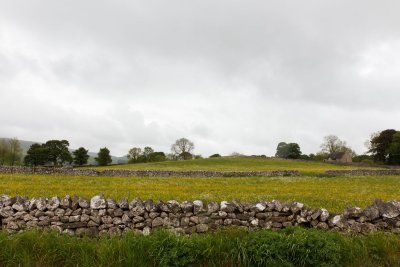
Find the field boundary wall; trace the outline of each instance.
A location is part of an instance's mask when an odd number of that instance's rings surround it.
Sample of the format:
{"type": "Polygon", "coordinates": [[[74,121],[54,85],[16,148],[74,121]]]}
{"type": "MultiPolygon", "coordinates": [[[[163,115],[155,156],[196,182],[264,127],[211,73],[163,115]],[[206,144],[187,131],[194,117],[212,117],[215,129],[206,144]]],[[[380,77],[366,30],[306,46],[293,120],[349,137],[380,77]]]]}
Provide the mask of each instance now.
{"type": "Polygon", "coordinates": [[[0,166],[0,173],[5,174],[11,174],[15,173],[24,174],[41,174],[46,175],[53,174],[77,176],[173,176],[196,177],[237,177],[260,176],[298,176],[300,175],[298,171],[289,170],[271,171],[220,171],[198,170],[181,171],[179,170],[107,170],[101,170],[77,168],[70,168],[36,167],[36,168],[21,166],[0,166]]]}
{"type": "Polygon", "coordinates": [[[125,198],[118,201],[98,195],[90,199],[79,197],[28,198],[19,196],[15,197],[0,195],[0,222],[2,230],[11,233],[15,233],[29,229],[53,230],[64,234],[81,236],[86,235],[90,236],[119,235],[130,232],[146,235],[157,229],[168,229],[179,234],[203,233],[226,227],[239,227],[249,229],[279,229],[293,226],[359,233],[366,233],[380,230],[400,233],[400,202],[396,201],[384,202],[378,199],[369,207],[362,209],[356,207],[348,208],[341,214],[332,213],[322,208],[309,208],[299,202],[285,203],[276,200],[251,203],[243,203],[236,201],[208,202],[207,204],[200,200],[179,202],[172,200],[167,202],[135,199],[131,201],[125,198]]]}

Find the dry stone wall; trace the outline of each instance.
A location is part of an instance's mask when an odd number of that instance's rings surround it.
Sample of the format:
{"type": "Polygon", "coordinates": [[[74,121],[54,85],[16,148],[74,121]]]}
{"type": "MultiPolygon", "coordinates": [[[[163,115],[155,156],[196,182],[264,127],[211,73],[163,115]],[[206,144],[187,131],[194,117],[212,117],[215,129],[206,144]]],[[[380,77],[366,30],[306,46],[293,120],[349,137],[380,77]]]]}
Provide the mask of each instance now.
{"type": "Polygon", "coordinates": [[[364,169],[361,169],[357,170],[329,170],[325,172],[325,174],[335,176],[373,176],[392,175],[400,175],[400,169],[392,169],[382,170],[364,169]]]}
{"type": "Polygon", "coordinates": [[[370,206],[364,209],[356,208],[348,208],[341,214],[330,213],[325,209],[314,209],[305,207],[302,203],[297,202],[286,204],[276,200],[253,203],[227,202],[210,202],[206,204],[200,200],[179,202],[172,200],[167,202],[135,199],[129,202],[126,198],[118,202],[100,195],[94,197],[89,200],[84,198],[67,196],[63,198],[54,197],[49,199],[43,198],[10,197],[3,194],[0,198],[0,217],[2,229],[10,233],[36,228],[46,230],[53,230],[70,235],[87,236],[120,235],[127,232],[133,232],[147,235],[156,229],[165,228],[180,234],[202,233],[225,227],[235,226],[250,229],[279,229],[292,226],[297,226],[330,230],[364,233],[381,230],[400,232],[400,202],[395,201],[385,202],[377,200],[370,206]]]}
{"type": "Polygon", "coordinates": [[[19,173],[22,174],[41,174],[46,175],[53,174],[79,176],[174,176],[197,177],[221,177],[225,176],[230,177],[265,176],[299,176],[298,171],[287,170],[277,171],[203,171],[199,170],[181,171],[157,170],[100,170],[76,168],[62,168],[40,167],[35,168],[19,166],[0,166],[0,173],[7,174],[19,173]]]}

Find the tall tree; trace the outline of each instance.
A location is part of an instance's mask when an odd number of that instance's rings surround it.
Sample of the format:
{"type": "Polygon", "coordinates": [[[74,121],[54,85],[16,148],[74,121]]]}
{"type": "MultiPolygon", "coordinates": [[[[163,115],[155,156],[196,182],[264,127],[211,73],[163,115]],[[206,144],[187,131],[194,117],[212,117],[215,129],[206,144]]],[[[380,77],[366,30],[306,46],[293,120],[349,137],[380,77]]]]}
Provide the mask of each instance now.
{"type": "Polygon", "coordinates": [[[389,150],[389,148],[392,142],[393,137],[397,132],[396,130],[392,129],[388,129],[383,131],[382,131],[378,134],[373,135],[369,143],[369,151],[367,151],[373,155],[374,161],[378,162],[389,163],[391,160],[389,150]]]}
{"type": "Polygon", "coordinates": [[[9,153],[10,150],[9,145],[6,139],[2,138],[0,140],[0,165],[4,165],[6,163],[9,153]]]}
{"type": "Polygon", "coordinates": [[[148,161],[151,154],[154,153],[154,149],[148,146],[144,148],[143,151],[143,155],[146,159],[146,161],[148,161]]]}
{"type": "Polygon", "coordinates": [[[66,140],[50,140],[45,143],[45,147],[47,148],[48,152],[48,161],[52,163],[53,163],[54,166],[62,165],[65,163],[71,163],[73,159],[68,149],[70,143],[66,140]]]}
{"type": "Polygon", "coordinates": [[[111,158],[109,149],[105,147],[100,149],[98,155],[95,159],[100,166],[105,166],[111,163],[112,162],[112,158],[111,158]]]}
{"type": "Polygon", "coordinates": [[[89,157],[88,152],[89,151],[82,147],[79,148],[73,152],[74,157],[73,161],[75,165],[79,166],[86,165],[88,161],[89,157]]]}
{"type": "Polygon", "coordinates": [[[320,149],[321,147],[321,152],[323,153],[332,154],[330,153],[340,152],[351,151],[351,149],[347,146],[346,142],[341,140],[335,135],[329,135],[324,137],[324,142],[321,144],[320,149]]]}
{"type": "Polygon", "coordinates": [[[24,159],[24,163],[27,165],[31,166],[35,166],[44,165],[48,160],[47,161],[48,156],[48,152],[47,148],[43,145],[35,143],[31,145],[27,152],[27,154],[24,159]]]}
{"type": "Polygon", "coordinates": [[[286,158],[288,154],[288,144],[284,142],[280,142],[277,147],[275,156],[279,158],[286,158]]]}
{"type": "Polygon", "coordinates": [[[288,153],[287,158],[290,159],[296,159],[300,158],[300,157],[302,153],[300,149],[300,146],[296,143],[289,143],[288,146],[288,153]]]}
{"type": "Polygon", "coordinates": [[[134,147],[130,149],[127,156],[129,160],[130,163],[134,163],[137,162],[138,159],[141,154],[142,149],[138,147],[134,147]]]}
{"type": "Polygon", "coordinates": [[[391,143],[389,146],[388,151],[387,150],[389,157],[389,164],[395,164],[400,165],[400,132],[396,132],[393,136],[391,143]]]}
{"type": "Polygon", "coordinates": [[[277,147],[277,151],[275,156],[280,158],[291,159],[299,159],[302,153],[300,149],[300,146],[296,143],[290,143],[280,142],[277,147]]]}
{"type": "Polygon", "coordinates": [[[191,151],[192,152],[194,148],[194,143],[186,138],[181,138],[177,140],[176,141],[171,147],[171,151],[176,155],[179,155],[180,158],[185,159],[191,159],[192,157],[191,151]]]}
{"type": "Polygon", "coordinates": [[[166,156],[164,152],[154,152],[150,154],[149,154],[148,158],[148,162],[157,162],[164,161],[166,160],[166,156]]]}
{"type": "Polygon", "coordinates": [[[10,165],[13,166],[17,163],[19,163],[21,162],[22,154],[22,149],[19,141],[17,138],[13,138],[8,140],[9,146],[9,151],[8,160],[10,165]]]}

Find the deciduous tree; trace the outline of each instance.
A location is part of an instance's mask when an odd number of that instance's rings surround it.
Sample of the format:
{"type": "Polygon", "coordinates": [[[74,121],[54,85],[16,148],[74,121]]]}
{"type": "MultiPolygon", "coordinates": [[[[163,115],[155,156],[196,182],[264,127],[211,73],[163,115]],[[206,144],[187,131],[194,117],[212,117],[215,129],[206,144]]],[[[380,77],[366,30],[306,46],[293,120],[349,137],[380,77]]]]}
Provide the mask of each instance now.
{"type": "Polygon", "coordinates": [[[347,146],[346,142],[341,140],[335,135],[329,135],[324,137],[324,142],[321,144],[320,149],[321,147],[321,152],[324,153],[330,154],[332,153],[350,151],[351,153],[351,149],[347,146]]]}
{"type": "Polygon", "coordinates": [[[79,148],[73,152],[74,157],[73,161],[75,165],[79,166],[86,165],[88,161],[89,157],[88,152],[89,151],[84,148],[85,147],[81,147],[79,148]]]}
{"type": "Polygon", "coordinates": [[[397,132],[396,130],[392,129],[388,129],[383,131],[382,131],[378,134],[373,135],[369,143],[369,150],[368,152],[372,154],[373,157],[376,162],[390,163],[391,159],[390,157],[389,148],[392,142],[393,137],[397,132]]]}
{"type": "Polygon", "coordinates": [[[388,149],[389,158],[390,162],[388,163],[393,164],[395,164],[400,165],[400,132],[397,132],[393,135],[392,140],[392,141],[388,149]]]}
{"type": "Polygon", "coordinates": [[[9,145],[6,139],[2,138],[0,140],[0,165],[4,165],[5,164],[10,150],[9,145]]]}
{"type": "Polygon", "coordinates": [[[62,165],[65,163],[71,163],[73,159],[68,149],[70,143],[66,140],[49,140],[43,145],[47,148],[48,154],[48,161],[52,163],[55,166],[62,165]]]}
{"type": "Polygon", "coordinates": [[[13,138],[8,140],[9,146],[9,150],[8,159],[9,165],[13,166],[17,163],[19,163],[21,162],[22,154],[22,149],[19,141],[17,138],[13,138]]]}
{"type": "Polygon", "coordinates": [[[146,146],[143,150],[143,155],[146,159],[148,162],[150,154],[154,153],[154,149],[148,146],[146,146]]]}
{"type": "Polygon", "coordinates": [[[191,151],[192,152],[194,148],[194,143],[186,138],[181,138],[177,140],[176,141],[171,147],[171,151],[176,155],[178,155],[183,159],[191,159],[192,157],[191,151]]]}
{"type": "Polygon", "coordinates": [[[27,154],[24,159],[24,164],[30,166],[35,166],[44,165],[47,161],[48,156],[48,152],[47,148],[43,145],[36,143],[31,145],[27,152],[27,154]]]}
{"type": "Polygon", "coordinates": [[[100,149],[98,155],[95,159],[100,166],[105,166],[111,163],[112,162],[112,158],[111,158],[109,149],[105,147],[100,149]]]}
{"type": "Polygon", "coordinates": [[[296,143],[290,143],[280,142],[277,147],[276,157],[288,159],[299,159],[302,153],[300,149],[300,146],[296,143]]]}
{"type": "Polygon", "coordinates": [[[137,162],[138,159],[141,154],[142,151],[141,148],[137,147],[133,147],[133,148],[129,150],[127,157],[128,157],[130,163],[134,163],[137,162]]]}

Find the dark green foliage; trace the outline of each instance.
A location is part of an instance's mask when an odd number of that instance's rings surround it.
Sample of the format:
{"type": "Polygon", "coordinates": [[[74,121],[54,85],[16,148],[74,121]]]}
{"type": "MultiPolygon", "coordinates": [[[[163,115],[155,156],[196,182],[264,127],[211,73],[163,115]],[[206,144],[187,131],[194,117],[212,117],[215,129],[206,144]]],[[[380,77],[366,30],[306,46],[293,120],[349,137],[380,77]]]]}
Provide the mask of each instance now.
{"type": "Polygon", "coordinates": [[[112,161],[112,159],[110,155],[110,152],[108,148],[105,147],[100,149],[98,155],[95,159],[98,164],[98,165],[103,166],[109,165],[112,161]]]}
{"type": "Polygon", "coordinates": [[[369,142],[370,148],[368,152],[370,152],[376,162],[389,163],[392,161],[391,156],[389,152],[389,148],[391,144],[393,137],[397,132],[396,130],[392,129],[387,129],[372,137],[370,141],[369,142]]]}
{"type": "Polygon", "coordinates": [[[166,160],[166,156],[164,152],[154,152],[154,150],[150,147],[145,147],[142,152],[141,148],[135,147],[131,149],[130,150],[128,154],[129,162],[130,163],[138,163],[155,162],[159,162],[164,161],[166,160]]]}
{"type": "Polygon", "coordinates": [[[210,158],[214,158],[221,157],[221,155],[219,154],[214,154],[208,157],[210,158]]]}
{"type": "Polygon", "coordinates": [[[290,228],[276,232],[268,230],[261,230],[249,232],[235,228],[231,228],[214,233],[179,237],[164,231],[157,232],[148,236],[141,236],[128,234],[121,237],[105,238],[83,238],[71,237],[54,233],[48,233],[31,231],[10,235],[0,231],[0,266],[400,266],[400,237],[394,234],[378,233],[363,235],[350,236],[334,232],[328,232],[311,229],[290,228]]]}
{"type": "Polygon", "coordinates": [[[390,164],[395,164],[400,165],[400,132],[396,132],[393,136],[392,141],[389,146],[388,151],[389,156],[390,164]]]}
{"type": "Polygon", "coordinates": [[[134,147],[130,149],[127,156],[129,160],[128,163],[136,163],[139,157],[142,153],[142,152],[141,148],[137,147],[134,147]]]}
{"type": "Polygon", "coordinates": [[[44,145],[44,146],[47,150],[47,161],[50,162],[55,166],[62,165],[65,163],[71,163],[73,159],[68,149],[70,143],[66,140],[48,140],[44,145]]]}
{"type": "Polygon", "coordinates": [[[73,152],[74,157],[73,161],[75,165],[81,166],[87,164],[89,157],[88,152],[89,151],[82,147],[81,147],[73,152]]]}
{"type": "Polygon", "coordinates": [[[148,162],[157,162],[164,161],[166,160],[166,156],[164,152],[153,152],[148,155],[148,162]]]}
{"type": "Polygon", "coordinates": [[[359,155],[355,156],[352,158],[353,162],[357,162],[358,163],[360,162],[369,163],[373,161],[373,157],[369,155],[363,154],[364,155],[359,155]]]}
{"type": "Polygon", "coordinates": [[[187,152],[183,152],[179,154],[179,159],[186,160],[188,160],[193,159],[193,155],[191,153],[187,152]]]}
{"type": "Polygon", "coordinates": [[[149,148],[148,146],[144,148],[143,151],[142,155],[146,157],[146,159],[149,159],[150,154],[154,153],[154,149],[150,147],[149,148]]]}
{"type": "Polygon", "coordinates": [[[296,143],[290,143],[288,144],[284,142],[280,142],[277,147],[277,151],[275,155],[276,157],[288,159],[299,159],[301,155],[300,146],[296,143]]]}
{"type": "Polygon", "coordinates": [[[44,145],[39,144],[35,143],[28,149],[27,154],[24,159],[24,164],[30,166],[36,166],[43,165],[47,162],[48,158],[48,150],[46,146],[44,145]]]}

